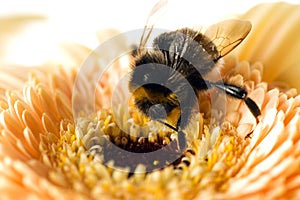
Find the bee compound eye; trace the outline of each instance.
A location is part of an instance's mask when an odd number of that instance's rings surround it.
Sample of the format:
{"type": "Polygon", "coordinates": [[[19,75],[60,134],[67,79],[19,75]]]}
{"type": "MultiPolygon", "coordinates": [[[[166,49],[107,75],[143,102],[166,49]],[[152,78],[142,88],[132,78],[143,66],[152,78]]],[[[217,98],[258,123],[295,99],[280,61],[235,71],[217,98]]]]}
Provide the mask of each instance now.
{"type": "Polygon", "coordinates": [[[167,113],[165,107],[161,104],[156,104],[152,105],[149,109],[148,114],[150,118],[154,120],[161,119],[165,119],[167,117],[167,113]]]}

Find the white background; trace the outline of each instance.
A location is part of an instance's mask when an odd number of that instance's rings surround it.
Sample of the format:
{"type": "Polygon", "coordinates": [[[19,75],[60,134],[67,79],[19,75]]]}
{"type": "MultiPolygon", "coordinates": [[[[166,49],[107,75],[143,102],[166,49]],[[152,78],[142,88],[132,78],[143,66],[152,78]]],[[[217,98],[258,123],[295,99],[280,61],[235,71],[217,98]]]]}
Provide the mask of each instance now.
{"type": "MultiPolygon", "coordinates": [[[[22,32],[22,37],[13,40],[9,43],[10,47],[7,52],[4,60],[7,62],[19,62],[20,64],[37,65],[47,57],[52,56],[56,53],[57,44],[62,41],[77,42],[92,48],[96,47],[98,43],[95,33],[98,30],[109,28],[114,28],[122,31],[126,31],[134,29],[143,28],[149,12],[157,0],[133,0],[81,1],[73,1],[29,0],[21,1],[17,0],[3,1],[0,0],[0,17],[5,17],[9,16],[35,14],[47,17],[47,22],[42,24],[36,25],[29,28],[22,32]]],[[[234,0],[204,0],[180,0],[169,0],[167,11],[156,24],[156,28],[174,29],[188,26],[201,25],[205,26],[218,21],[224,17],[245,12],[256,4],[264,2],[276,2],[276,1],[248,0],[250,1],[234,0]]],[[[290,3],[296,3],[299,1],[293,0],[289,0],[290,3]]]]}

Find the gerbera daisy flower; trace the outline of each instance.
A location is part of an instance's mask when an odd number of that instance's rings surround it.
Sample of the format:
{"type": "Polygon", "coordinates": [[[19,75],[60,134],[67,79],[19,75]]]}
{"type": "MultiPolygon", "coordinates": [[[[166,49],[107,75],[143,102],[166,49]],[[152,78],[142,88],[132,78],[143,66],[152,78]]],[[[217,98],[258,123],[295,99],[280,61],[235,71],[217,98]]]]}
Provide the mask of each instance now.
{"type": "MultiPolygon", "coordinates": [[[[220,72],[223,77],[231,82],[242,85],[249,91],[249,95],[258,105],[262,112],[258,124],[244,103],[230,97],[226,101],[226,113],[221,113],[225,120],[220,122],[210,116],[219,116],[220,112],[209,105],[209,101],[199,101],[200,113],[196,113],[187,132],[189,139],[189,146],[183,154],[178,154],[177,133],[140,115],[132,105],[111,107],[110,100],[116,94],[114,105],[127,99],[126,93],[122,93],[124,85],[117,83],[124,72],[123,64],[126,60],[117,60],[96,85],[92,85],[95,73],[94,69],[101,67],[101,60],[106,58],[105,52],[92,53],[89,64],[91,71],[87,71],[80,80],[80,69],[49,64],[39,68],[25,68],[14,66],[14,70],[1,67],[0,94],[0,183],[1,198],[6,199],[129,199],[137,198],[148,199],[199,199],[203,198],[207,199],[276,198],[297,198],[300,185],[299,174],[299,158],[300,97],[295,89],[273,81],[282,80],[288,75],[279,75],[283,68],[293,72],[291,65],[298,63],[298,55],[293,51],[281,50],[273,51],[273,42],[278,42],[275,47],[285,44],[282,48],[289,49],[289,42],[298,40],[297,31],[285,31],[287,25],[290,30],[297,27],[299,6],[280,3],[259,5],[240,17],[251,20],[253,24],[253,30],[243,45],[236,50],[234,55],[225,58],[224,66],[220,72]],[[268,41],[262,46],[260,41],[265,41],[265,24],[271,24],[274,32],[269,33],[268,41]],[[283,16],[292,18],[291,25],[276,24],[283,16]],[[158,151],[162,157],[147,157],[148,152],[158,151]],[[126,156],[123,151],[138,155],[138,159],[126,156]],[[79,97],[92,97],[94,105],[89,105],[89,99],[79,97]],[[85,109],[94,112],[86,114],[85,109]],[[46,67],[52,65],[51,71],[46,67]],[[78,79],[81,84],[76,86],[78,79]],[[257,52],[272,52],[263,54],[257,52]],[[256,13],[260,13],[259,20],[256,13]],[[288,58],[288,65],[284,64],[288,58]],[[280,51],[280,55],[275,54],[280,51]]],[[[77,62],[91,51],[81,46],[74,45],[77,62]]],[[[124,48],[125,44],[120,40],[115,48],[124,48]]],[[[221,96],[216,96],[216,102],[223,100],[221,96]]],[[[297,49],[299,45],[295,41],[293,49],[297,49]]],[[[292,86],[298,82],[290,82],[292,86]]]]}

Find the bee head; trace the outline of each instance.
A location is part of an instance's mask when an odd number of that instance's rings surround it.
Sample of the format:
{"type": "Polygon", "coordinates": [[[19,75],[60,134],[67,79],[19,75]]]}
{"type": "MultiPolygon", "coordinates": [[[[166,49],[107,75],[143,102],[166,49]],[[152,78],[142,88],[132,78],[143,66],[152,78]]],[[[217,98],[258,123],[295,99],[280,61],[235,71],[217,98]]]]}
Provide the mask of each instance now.
{"type": "Polygon", "coordinates": [[[136,59],[135,65],[133,68],[129,82],[129,89],[133,96],[135,104],[140,111],[147,116],[154,120],[161,119],[166,119],[177,108],[179,108],[179,102],[177,97],[169,86],[170,86],[170,80],[172,73],[169,67],[163,65],[163,60],[160,60],[161,57],[160,52],[145,52],[145,54],[136,59]]]}
{"type": "Polygon", "coordinates": [[[135,90],[133,92],[134,102],[137,107],[141,111],[147,116],[154,120],[161,119],[165,119],[174,114],[170,114],[172,113],[176,110],[178,110],[180,106],[177,97],[172,91],[165,87],[158,84],[146,84],[139,87],[135,90]]]}

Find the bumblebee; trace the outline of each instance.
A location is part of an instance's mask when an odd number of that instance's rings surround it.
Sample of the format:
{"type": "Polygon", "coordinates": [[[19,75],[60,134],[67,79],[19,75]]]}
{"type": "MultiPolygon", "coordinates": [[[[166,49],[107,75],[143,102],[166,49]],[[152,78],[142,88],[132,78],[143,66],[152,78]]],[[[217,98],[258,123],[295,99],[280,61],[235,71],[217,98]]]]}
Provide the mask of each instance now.
{"type": "MultiPolygon", "coordinates": [[[[227,20],[210,26],[204,33],[187,28],[184,28],[174,31],[162,33],[155,38],[151,48],[146,48],[145,46],[150,36],[153,26],[150,27],[146,24],[138,49],[134,50],[132,69],[129,84],[129,89],[133,96],[136,107],[144,114],[152,119],[162,123],[178,132],[178,139],[180,150],[186,147],[186,137],[183,131],[188,124],[191,117],[193,108],[197,105],[199,92],[215,87],[229,95],[235,98],[243,100],[253,115],[256,119],[261,113],[259,108],[255,102],[247,96],[246,90],[239,86],[221,81],[215,82],[206,80],[205,77],[217,64],[219,60],[230,52],[241,43],[251,30],[251,24],[249,21],[237,20],[227,20]]],[[[150,17],[158,11],[159,6],[155,6],[150,17]]]]}

